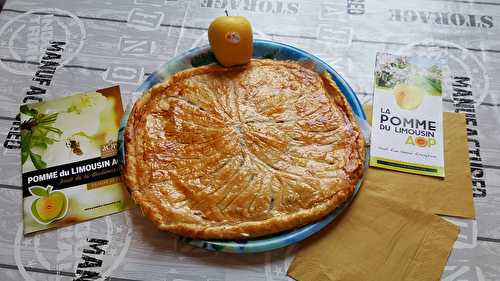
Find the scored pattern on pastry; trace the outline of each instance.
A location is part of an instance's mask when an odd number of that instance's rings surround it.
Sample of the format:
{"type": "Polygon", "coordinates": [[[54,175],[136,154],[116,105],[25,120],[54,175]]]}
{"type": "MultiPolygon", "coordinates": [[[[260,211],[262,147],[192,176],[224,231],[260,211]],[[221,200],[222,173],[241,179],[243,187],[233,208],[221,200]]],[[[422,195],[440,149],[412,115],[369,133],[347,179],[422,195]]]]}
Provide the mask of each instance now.
{"type": "Polygon", "coordinates": [[[206,238],[236,238],[255,237],[288,229],[313,221],[327,214],[350,196],[362,172],[364,153],[363,138],[346,101],[329,77],[320,75],[296,63],[257,59],[247,66],[227,69],[215,65],[202,67],[178,73],[165,82],[155,87],[135,104],[126,131],[126,154],[125,179],[133,197],[145,214],[162,229],[191,237],[206,238]]]}

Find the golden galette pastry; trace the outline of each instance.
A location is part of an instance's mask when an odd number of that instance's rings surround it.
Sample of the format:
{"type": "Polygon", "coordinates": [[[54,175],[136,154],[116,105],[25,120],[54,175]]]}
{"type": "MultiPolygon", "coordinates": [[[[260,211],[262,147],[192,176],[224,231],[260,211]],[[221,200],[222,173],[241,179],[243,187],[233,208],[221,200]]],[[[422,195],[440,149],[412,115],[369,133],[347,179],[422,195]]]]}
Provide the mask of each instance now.
{"type": "Polygon", "coordinates": [[[245,66],[229,68],[212,65],[195,68],[180,72],[154,87],[136,102],[128,121],[125,134],[126,148],[125,180],[133,198],[145,215],[155,223],[159,229],[194,238],[215,239],[251,238],[295,228],[322,218],[352,196],[356,184],[362,175],[365,155],[364,139],[347,101],[327,74],[321,75],[297,63],[271,60],[255,60],[245,66]]]}

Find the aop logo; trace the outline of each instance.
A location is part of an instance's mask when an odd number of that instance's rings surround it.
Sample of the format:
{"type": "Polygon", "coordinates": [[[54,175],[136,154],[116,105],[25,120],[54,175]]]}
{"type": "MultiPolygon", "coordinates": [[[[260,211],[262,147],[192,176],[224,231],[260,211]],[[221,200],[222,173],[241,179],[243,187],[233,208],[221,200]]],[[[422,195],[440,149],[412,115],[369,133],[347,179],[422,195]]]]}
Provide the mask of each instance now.
{"type": "Polygon", "coordinates": [[[51,231],[47,231],[24,237],[21,225],[17,233],[14,246],[14,253],[15,261],[24,280],[38,280],[40,272],[54,275],[56,280],[66,280],[69,276],[77,280],[106,280],[122,262],[128,250],[131,240],[132,228],[130,216],[128,212],[118,214],[77,224],[51,231]]]}
{"type": "Polygon", "coordinates": [[[43,8],[29,11],[13,18],[0,28],[0,38],[8,38],[8,49],[11,57],[7,59],[0,59],[0,67],[12,73],[22,75],[33,75],[44,53],[46,47],[50,41],[61,41],[66,42],[65,51],[65,57],[59,67],[63,66],[71,61],[82,49],[86,36],[86,32],[82,21],[76,16],[70,12],[55,8],[43,8]]]}

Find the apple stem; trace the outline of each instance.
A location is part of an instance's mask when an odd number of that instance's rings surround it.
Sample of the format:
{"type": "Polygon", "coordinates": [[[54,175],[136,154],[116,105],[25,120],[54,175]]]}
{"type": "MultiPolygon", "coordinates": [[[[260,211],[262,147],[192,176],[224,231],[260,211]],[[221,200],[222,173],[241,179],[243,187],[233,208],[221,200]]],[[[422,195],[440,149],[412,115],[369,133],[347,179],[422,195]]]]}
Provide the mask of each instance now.
{"type": "Polygon", "coordinates": [[[230,16],[228,14],[228,11],[226,9],[225,12],[226,16],[230,16]]]}

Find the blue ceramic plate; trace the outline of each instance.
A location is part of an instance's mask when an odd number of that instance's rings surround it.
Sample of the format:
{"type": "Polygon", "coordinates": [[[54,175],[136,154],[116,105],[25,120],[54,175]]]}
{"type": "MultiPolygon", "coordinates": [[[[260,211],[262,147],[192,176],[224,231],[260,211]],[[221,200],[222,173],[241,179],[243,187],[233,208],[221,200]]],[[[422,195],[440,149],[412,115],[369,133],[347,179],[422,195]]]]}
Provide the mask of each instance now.
{"type": "MultiPolygon", "coordinates": [[[[180,237],[181,240],[194,246],[214,251],[237,253],[251,253],[267,251],[288,246],[304,239],[319,231],[335,219],[351,203],[352,199],[346,202],[321,220],[293,230],[255,239],[241,240],[198,240],[180,237]]],[[[325,72],[329,73],[349,103],[364,132],[367,132],[368,125],[361,105],[354,92],[341,76],[327,64],[318,58],[304,51],[285,44],[264,40],[254,40],[253,58],[269,58],[279,60],[290,60],[311,62],[318,74],[325,72]]],[[[132,95],[133,102],[156,84],[161,82],[173,74],[186,69],[217,62],[211,52],[209,46],[203,46],[189,51],[172,59],[155,72],[150,75],[132,95]]],[[[125,156],[124,139],[124,131],[133,103],[128,106],[122,120],[118,138],[119,144],[119,150],[118,155],[120,163],[124,163],[125,156]]],[[[356,185],[355,194],[359,191],[362,179],[356,185]]]]}

